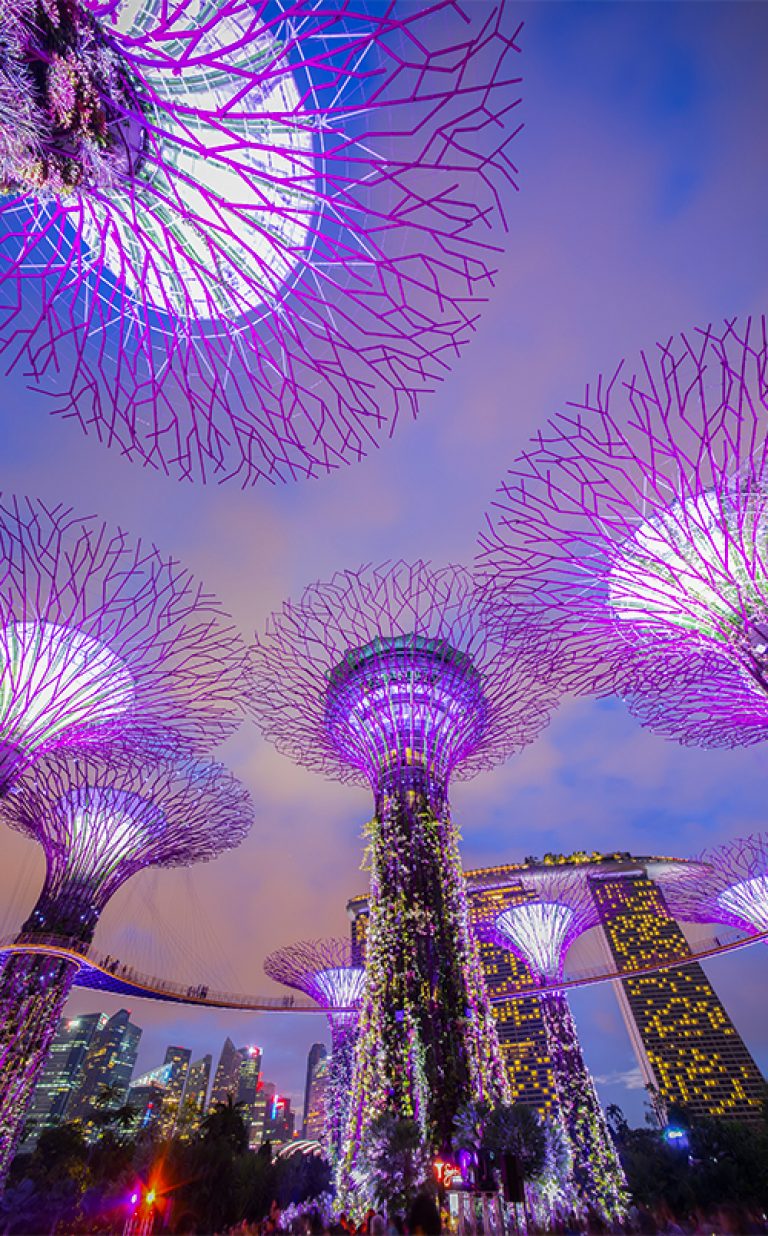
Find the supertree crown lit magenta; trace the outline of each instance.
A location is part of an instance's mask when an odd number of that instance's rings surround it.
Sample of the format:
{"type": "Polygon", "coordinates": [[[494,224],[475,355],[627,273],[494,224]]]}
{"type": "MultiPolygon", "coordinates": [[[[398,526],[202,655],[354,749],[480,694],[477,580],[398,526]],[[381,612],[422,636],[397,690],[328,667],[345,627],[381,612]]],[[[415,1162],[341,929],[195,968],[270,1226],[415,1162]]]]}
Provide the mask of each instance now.
{"type": "Polygon", "coordinates": [[[126,749],[114,745],[108,753],[64,752],[45,756],[12,786],[0,804],[0,820],[41,842],[46,856],[46,879],[42,895],[24,930],[88,941],[104,906],[125,881],[145,867],[187,865],[205,861],[242,842],[253,819],[248,793],[222,766],[189,759],[173,762],[139,759],[126,749]]]}
{"type": "Polygon", "coordinates": [[[65,746],[102,745],[120,738],[138,746],[180,747],[201,752],[233,732],[241,719],[247,652],[239,634],[216,600],[177,562],[90,517],[84,519],[63,506],[49,508],[35,499],[0,499],[0,782],[7,783],[34,757],[65,746]]]}
{"type": "Polygon", "coordinates": [[[520,879],[525,891],[519,902],[505,909],[493,922],[481,925],[482,932],[518,954],[540,981],[562,979],[566,954],[574,941],[599,923],[599,912],[583,872],[568,869],[556,873],[527,873],[520,879]]]}
{"type": "Polygon", "coordinates": [[[726,923],[750,934],[768,931],[768,835],[763,833],[733,840],[702,854],[693,870],[683,869],[665,885],[665,896],[674,917],[693,922],[726,923]]]}
{"type": "Polygon", "coordinates": [[[354,1052],[359,1008],[363,994],[366,970],[355,962],[350,941],[341,937],[325,940],[304,941],[280,949],[268,956],[264,964],[265,973],[276,981],[305,992],[327,1009],[332,1038],[325,1103],[323,1144],[327,1158],[334,1167],[338,1164],[348,1115],[354,1063],[354,1052]]]}
{"type": "Polygon", "coordinates": [[[17,0],[4,6],[0,101],[19,120],[0,135],[0,188],[4,226],[0,249],[0,331],[8,364],[21,366],[33,386],[55,395],[55,408],[127,455],[185,478],[236,477],[243,484],[319,473],[364,455],[443,378],[472,333],[488,292],[516,172],[507,149],[518,128],[517,32],[501,4],[350,4],[345,0],[181,0],[170,7],[153,0],[17,0]]]}
{"type": "MultiPolygon", "coordinates": [[[[208,860],[241,842],[252,822],[252,806],[247,792],[220,765],[195,762],[165,763],[137,760],[134,754],[114,747],[108,756],[66,752],[43,757],[13,785],[0,803],[0,821],[39,840],[46,854],[46,875],[43,889],[18,939],[21,944],[54,940],[83,952],[91,940],[100,915],[112,894],[130,877],[146,867],[187,865],[208,860]]],[[[74,961],[15,951],[0,969],[0,1180],[12,1159],[35,1082],[43,1066],[78,967],[74,961]]]]}
{"type": "Polygon", "coordinates": [[[478,595],[470,572],[460,567],[434,568],[423,562],[398,562],[336,574],[329,583],[309,586],[299,603],[286,602],[255,649],[254,711],[265,734],[289,758],[342,781],[370,785],[377,793],[397,770],[414,777],[422,773],[444,794],[448,777],[467,779],[523,748],[546,725],[553,695],[540,686],[533,692],[537,647],[522,636],[506,645],[494,639],[478,609],[478,595]]]}
{"type": "Polygon", "coordinates": [[[763,740],[768,719],[768,476],[765,427],[768,405],[766,324],[762,321],[731,322],[671,339],[587,389],[584,398],[553,418],[511,470],[498,493],[481,546],[480,567],[495,622],[520,621],[527,612],[531,621],[546,623],[561,649],[557,665],[564,689],[621,693],[644,723],[683,742],[726,746],[763,740]]]}
{"type": "Polygon", "coordinates": [[[363,967],[354,963],[350,941],[342,937],[323,940],[303,941],[280,949],[269,955],[264,962],[265,973],[275,981],[302,991],[323,1007],[328,1008],[331,1016],[353,1012],[359,1004],[362,994],[365,972],[363,967]]]}

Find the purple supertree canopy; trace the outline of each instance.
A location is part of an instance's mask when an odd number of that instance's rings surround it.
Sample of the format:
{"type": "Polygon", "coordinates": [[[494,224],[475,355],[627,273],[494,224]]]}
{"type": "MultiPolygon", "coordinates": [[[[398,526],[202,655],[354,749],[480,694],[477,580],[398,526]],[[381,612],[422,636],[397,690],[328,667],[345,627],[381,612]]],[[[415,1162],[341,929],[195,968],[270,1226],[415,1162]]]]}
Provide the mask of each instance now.
{"type": "Polygon", "coordinates": [[[0,498],[0,781],[5,782],[44,750],[130,738],[133,745],[164,743],[201,751],[230,734],[241,720],[247,652],[229,617],[183,566],[91,517],[81,518],[63,506],[49,508],[37,500],[0,498]]]}
{"type": "Polygon", "coordinates": [[[441,380],[474,330],[481,304],[491,288],[507,192],[517,186],[507,148],[519,126],[516,30],[501,4],[353,4],[345,0],[180,0],[171,7],[152,0],[2,0],[0,97],[15,122],[0,133],[0,187],[5,199],[0,261],[0,327],[7,364],[21,366],[33,386],[53,393],[58,409],[126,454],[182,477],[237,477],[241,483],[314,474],[361,457],[441,380]]]}
{"type": "Polygon", "coordinates": [[[622,693],[645,724],[683,741],[705,745],[744,744],[764,739],[768,722],[768,481],[765,428],[768,407],[766,322],[762,320],[728,323],[671,339],[587,389],[584,398],[553,418],[511,470],[498,493],[481,546],[480,567],[491,612],[501,626],[524,616],[546,625],[559,644],[558,675],[563,689],[622,693]]]}
{"type": "Polygon", "coordinates": [[[558,979],[562,977],[565,957],[575,939],[599,924],[599,913],[584,873],[574,869],[551,875],[527,874],[520,880],[526,890],[526,899],[506,909],[491,923],[484,923],[479,927],[480,934],[512,950],[525,961],[538,979],[558,979]]]}
{"type": "Polygon", "coordinates": [[[420,769],[444,789],[450,774],[465,779],[498,762],[531,741],[548,720],[547,688],[532,689],[536,648],[527,646],[524,635],[502,644],[492,638],[482,618],[471,573],[458,565],[440,568],[400,561],[336,574],[329,583],[310,586],[297,604],[288,602],[272,619],[255,652],[255,713],[267,737],[291,759],[339,779],[380,788],[387,776],[420,769]]]}
{"type": "Polygon", "coordinates": [[[307,994],[323,1007],[334,1009],[352,1010],[358,1007],[361,999],[365,974],[364,968],[354,963],[350,941],[344,937],[319,940],[303,941],[278,949],[267,957],[264,963],[265,973],[275,981],[294,988],[307,994]]]}
{"type": "Polygon", "coordinates": [[[44,756],[0,800],[0,821],[40,841],[46,856],[46,884],[24,931],[88,937],[107,902],[126,880],[147,866],[185,866],[209,860],[241,842],[252,824],[253,810],[249,794],[223,766],[189,759],[171,762],[140,759],[133,753],[114,747],[108,754],[63,752],[44,756]]]}
{"type": "MultiPolygon", "coordinates": [[[[86,950],[107,901],[126,880],[147,866],[178,866],[209,860],[242,841],[253,819],[249,795],[221,765],[195,762],[158,763],[137,758],[136,753],[114,747],[109,754],[60,752],[42,757],[0,800],[0,821],[40,841],[47,861],[44,887],[16,942],[33,945],[43,939],[86,950]]],[[[78,968],[74,960],[16,952],[0,966],[0,1182],[12,1159],[32,1092],[48,1053],[66,1000],[78,968]]]]}
{"type": "Polygon", "coordinates": [[[664,886],[665,897],[674,916],[686,921],[727,923],[749,933],[768,931],[768,834],[762,833],[730,841],[701,855],[697,864],[689,869],[685,867],[664,886]]]}

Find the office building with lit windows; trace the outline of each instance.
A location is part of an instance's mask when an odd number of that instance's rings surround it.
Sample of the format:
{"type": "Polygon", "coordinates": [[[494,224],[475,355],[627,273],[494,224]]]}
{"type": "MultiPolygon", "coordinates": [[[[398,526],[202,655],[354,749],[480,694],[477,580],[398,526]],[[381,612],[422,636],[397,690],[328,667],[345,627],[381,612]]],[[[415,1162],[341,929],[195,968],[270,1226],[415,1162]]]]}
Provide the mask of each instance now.
{"type": "Polygon", "coordinates": [[[162,1137],[171,1137],[175,1131],[180,1118],[184,1091],[190,1066],[191,1054],[190,1049],[171,1045],[166,1049],[164,1065],[170,1069],[162,1107],[162,1111],[158,1124],[158,1131],[162,1137]]]}
{"type": "MultiPolygon", "coordinates": [[[[628,978],[612,983],[646,1084],[657,1090],[663,1103],[681,1104],[693,1114],[748,1119],[759,1118],[765,1094],[765,1081],[699,963],[628,978]]],[[[685,935],[668,910],[662,890],[680,860],[636,858],[625,852],[606,855],[578,852],[568,856],[555,855],[466,872],[466,883],[472,923],[492,922],[510,906],[535,895],[521,885],[521,874],[575,863],[585,870],[599,910],[601,926],[589,933],[599,957],[595,970],[624,972],[691,955],[685,935]]],[[[480,953],[513,1099],[547,1112],[554,1102],[554,1082],[538,1000],[534,995],[515,998],[515,993],[535,985],[529,970],[511,952],[491,943],[479,942],[480,953]]],[[[360,895],[348,903],[354,951],[359,962],[364,959],[368,898],[360,895]]]]}
{"type": "Polygon", "coordinates": [[[313,1060],[311,1051],[308,1061],[308,1072],[302,1133],[303,1138],[314,1140],[321,1140],[325,1131],[326,1097],[328,1088],[330,1059],[323,1045],[316,1044],[312,1047],[323,1046],[322,1055],[316,1055],[313,1060]]]}
{"type": "Polygon", "coordinates": [[[25,1148],[31,1146],[45,1129],[55,1127],[69,1119],[69,1110],[73,1097],[81,1086],[86,1055],[95,1034],[105,1026],[108,1019],[105,1013],[91,1013],[73,1017],[65,1017],[61,1019],[50,1053],[34,1091],[26,1122],[25,1148]]]}
{"type": "Polygon", "coordinates": [[[206,1110],[206,1101],[212,1066],[212,1056],[208,1054],[197,1061],[190,1063],[178,1124],[179,1131],[183,1137],[191,1137],[199,1128],[206,1110]]]}
{"type": "Polygon", "coordinates": [[[163,1132],[166,1099],[168,1098],[173,1068],[172,1064],[167,1063],[140,1076],[132,1083],[128,1092],[127,1104],[135,1110],[136,1125],[139,1130],[152,1131],[162,1136],[163,1132]]]}
{"type": "Polygon", "coordinates": [[[238,1073],[237,1091],[235,1097],[237,1102],[243,1104],[242,1114],[248,1129],[256,1118],[256,1101],[258,1096],[261,1077],[261,1068],[262,1054],[261,1049],[257,1046],[250,1045],[239,1048],[240,1062],[238,1073]]]}
{"type": "MultiPolygon", "coordinates": [[[[695,1115],[737,1118],[741,1120],[761,1119],[766,1082],[699,963],[629,978],[614,985],[646,1083],[658,1091],[663,1104],[679,1104],[695,1115]]],[[[591,880],[610,953],[620,972],[691,953],[683,932],[668,910],[661,886],[651,878],[652,868],[642,867],[591,880]]]]}
{"type": "Polygon", "coordinates": [[[209,1101],[209,1107],[213,1108],[216,1104],[225,1103],[230,1096],[234,1103],[237,1099],[240,1083],[240,1070],[243,1059],[243,1052],[236,1048],[231,1038],[227,1037],[223,1045],[216,1071],[209,1101]]]}
{"type": "Polygon", "coordinates": [[[305,1081],[302,1130],[302,1135],[304,1139],[315,1136],[307,1132],[307,1125],[314,1108],[312,1089],[316,1071],[321,1062],[327,1058],[327,1049],[324,1043],[317,1042],[312,1045],[308,1053],[305,1081]]]}
{"type": "Polygon", "coordinates": [[[109,1087],[111,1096],[110,1106],[117,1107],[125,1103],[137,1057],[142,1029],[131,1021],[129,1010],[122,1009],[109,1018],[94,1034],[85,1055],[81,1083],[67,1110],[67,1120],[82,1120],[87,1136],[91,1136],[95,1128],[93,1120],[94,1107],[103,1087],[109,1087]]]}

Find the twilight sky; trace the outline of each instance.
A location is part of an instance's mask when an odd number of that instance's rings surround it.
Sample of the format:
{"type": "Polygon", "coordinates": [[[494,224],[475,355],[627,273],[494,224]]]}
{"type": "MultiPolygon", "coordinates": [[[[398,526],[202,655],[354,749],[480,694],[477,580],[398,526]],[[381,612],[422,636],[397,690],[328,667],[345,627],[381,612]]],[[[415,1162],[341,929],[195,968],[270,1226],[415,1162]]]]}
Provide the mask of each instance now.
{"type": "MultiPolygon", "coordinates": [[[[339,568],[399,557],[469,562],[480,521],[504,469],[541,421],[622,357],[680,329],[767,308],[768,84],[764,69],[768,6],[748,3],[574,3],[520,3],[525,128],[512,151],[521,169],[521,192],[508,202],[509,235],[493,293],[475,339],[441,391],[425,401],[420,421],[400,424],[394,438],[361,464],[319,481],[253,491],[179,484],[129,464],[57,418],[15,378],[5,379],[0,417],[1,487],[107,517],[182,559],[219,595],[248,635],[288,596],[339,568]]],[[[281,943],[347,931],[346,900],[365,888],[359,833],[371,806],[365,791],[335,785],[288,763],[247,726],[220,753],[252,789],[258,822],[242,849],[190,872],[146,873],[118,893],[96,937],[104,949],[162,975],[243,991],[275,990],[261,974],[263,956],[281,943]]],[[[564,701],[544,735],[511,763],[452,792],[466,866],[486,865],[552,849],[591,848],[680,855],[763,827],[765,751],[705,752],[685,750],[642,731],[617,702],[564,701]]],[[[132,1002],[134,1019],[145,1028],[138,1065],[152,1068],[172,1041],[217,1056],[225,1036],[264,1047],[266,1077],[300,1101],[307,1048],[325,1029],[324,1018],[249,1016],[132,1002]]],[[[608,986],[584,991],[573,998],[577,1019],[604,1101],[618,1101],[634,1119],[643,1109],[635,1062],[613,995],[608,986]]],[[[709,974],[762,1068],[768,1067],[764,948],[758,946],[712,963],[709,974]]],[[[0,838],[0,925],[6,934],[17,927],[39,888],[43,863],[33,844],[4,832],[0,838]]],[[[70,1010],[121,1007],[118,999],[75,993],[70,1010]]]]}

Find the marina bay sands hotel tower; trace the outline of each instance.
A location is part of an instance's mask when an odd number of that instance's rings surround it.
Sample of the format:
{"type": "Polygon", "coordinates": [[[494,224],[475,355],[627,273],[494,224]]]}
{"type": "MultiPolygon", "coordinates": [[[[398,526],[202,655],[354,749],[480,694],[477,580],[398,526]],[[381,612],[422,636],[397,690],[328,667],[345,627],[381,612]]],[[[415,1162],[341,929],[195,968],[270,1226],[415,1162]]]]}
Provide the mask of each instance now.
{"type": "MultiPolygon", "coordinates": [[[[613,984],[646,1085],[652,1086],[665,1104],[682,1105],[694,1115],[728,1117],[745,1121],[761,1119],[765,1080],[699,963],[627,978],[613,984]]],[[[619,974],[690,953],[684,932],[667,907],[663,889],[674,861],[624,854],[547,856],[543,864],[533,860],[466,872],[471,918],[476,925],[490,921],[525,897],[521,876],[542,867],[553,869],[575,863],[586,874],[598,908],[606,970],[612,962],[619,974]]],[[[534,984],[527,966],[509,950],[482,939],[479,950],[513,1098],[547,1111],[554,1104],[555,1086],[538,996],[515,997],[515,993],[534,984]]],[[[355,897],[348,903],[354,943],[364,952],[367,898],[355,897]]]]}

